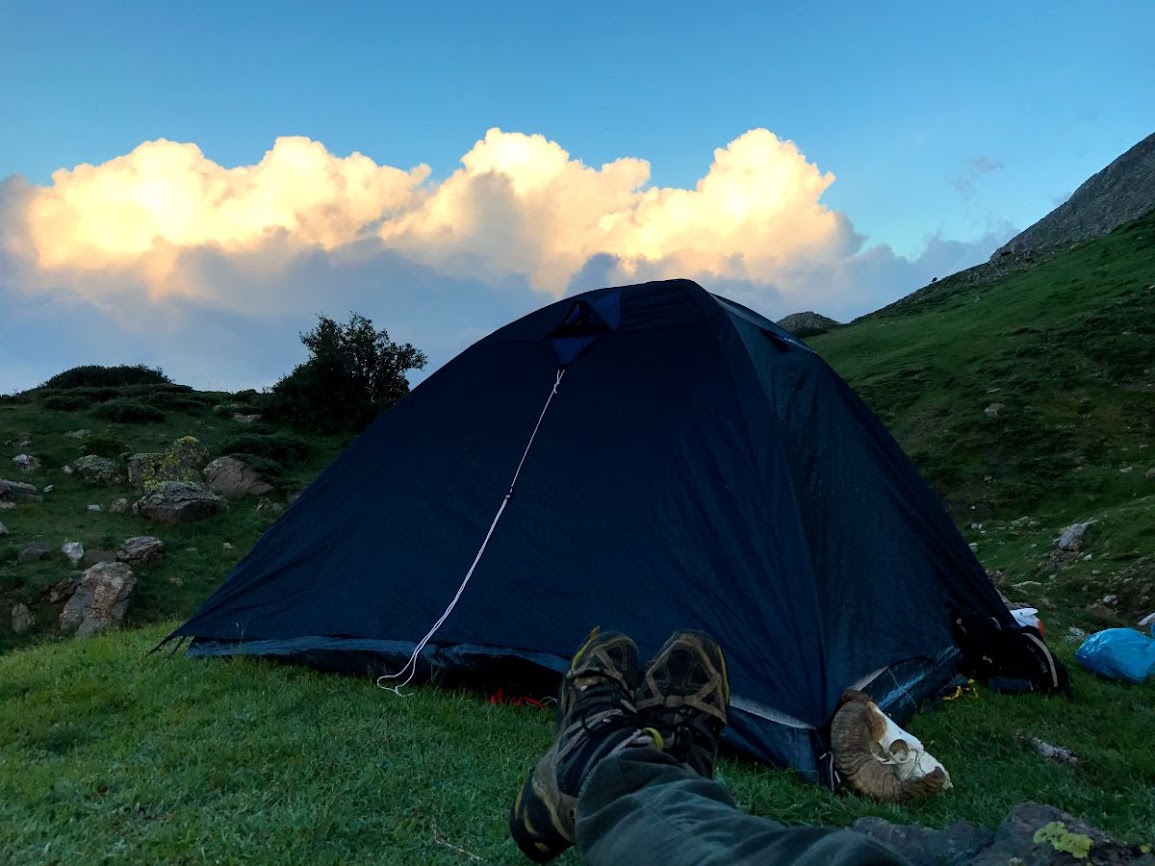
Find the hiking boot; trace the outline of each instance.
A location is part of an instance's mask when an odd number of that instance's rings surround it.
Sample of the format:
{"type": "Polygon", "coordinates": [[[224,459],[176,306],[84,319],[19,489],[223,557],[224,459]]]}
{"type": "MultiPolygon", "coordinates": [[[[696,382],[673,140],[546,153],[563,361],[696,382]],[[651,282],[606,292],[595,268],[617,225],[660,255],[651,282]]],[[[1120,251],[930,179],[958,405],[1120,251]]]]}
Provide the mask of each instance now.
{"type": "Polygon", "coordinates": [[[575,654],[561,685],[558,709],[558,734],[552,746],[526,779],[514,803],[509,820],[510,833],[520,850],[534,862],[547,862],[574,843],[576,800],[588,775],[599,761],[631,745],[653,745],[655,737],[642,732],[635,710],[634,696],[638,675],[638,650],[633,640],[623,634],[594,630],[575,654]]]}
{"type": "Polygon", "coordinates": [[[645,671],[636,694],[636,706],[641,725],[654,727],[660,735],[663,750],[701,776],[712,779],[719,740],[727,722],[730,692],[726,665],[722,649],[709,636],[697,631],[677,631],[667,641],[645,671]]]}

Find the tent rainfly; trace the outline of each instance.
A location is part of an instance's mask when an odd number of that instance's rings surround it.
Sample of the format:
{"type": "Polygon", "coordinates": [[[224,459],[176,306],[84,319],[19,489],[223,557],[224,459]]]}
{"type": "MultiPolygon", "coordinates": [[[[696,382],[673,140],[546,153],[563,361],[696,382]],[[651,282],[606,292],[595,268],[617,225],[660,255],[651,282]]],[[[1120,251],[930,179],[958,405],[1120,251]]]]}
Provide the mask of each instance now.
{"type": "Polygon", "coordinates": [[[969,611],[1015,627],[1003,602],[937,498],[887,431],[843,380],[806,344],[761,316],[690,281],[676,280],[597,290],[554,303],[493,332],[456,357],[373,423],[293,504],[194,615],[169,637],[188,639],[191,655],[253,654],[344,670],[483,672],[516,659],[558,673],[593,625],[626,632],[637,640],[644,660],[676,628],[698,628],[717,638],[727,654],[733,694],[727,740],[755,758],[818,778],[828,775],[828,725],[844,688],[861,688],[900,723],[955,673],[962,657],[952,630],[952,610],[969,611]]]}

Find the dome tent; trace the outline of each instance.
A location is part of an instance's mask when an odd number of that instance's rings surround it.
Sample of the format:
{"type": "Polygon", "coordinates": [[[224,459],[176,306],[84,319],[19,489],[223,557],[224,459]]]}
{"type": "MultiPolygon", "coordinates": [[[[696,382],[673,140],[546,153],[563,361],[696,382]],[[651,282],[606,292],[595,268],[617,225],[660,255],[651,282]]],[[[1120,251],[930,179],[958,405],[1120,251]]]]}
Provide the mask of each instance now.
{"type": "Polygon", "coordinates": [[[495,331],[446,364],[365,430],[270,529],[209,599],[169,639],[187,638],[192,655],[258,654],[333,668],[399,670],[416,650],[423,670],[470,671],[515,658],[559,672],[593,625],[630,633],[647,659],[675,628],[698,628],[716,637],[726,652],[733,689],[728,741],[757,759],[823,776],[827,726],[844,688],[860,687],[902,724],[920,698],[938,689],[955,673],[961,656],[952,629],[952,610],[965,610],[1013,627],[1011,615],[937,498],[886,430],[842,379],[806,345],[761,316],[686,280],[596,290],[556,302],[495,331]]]}

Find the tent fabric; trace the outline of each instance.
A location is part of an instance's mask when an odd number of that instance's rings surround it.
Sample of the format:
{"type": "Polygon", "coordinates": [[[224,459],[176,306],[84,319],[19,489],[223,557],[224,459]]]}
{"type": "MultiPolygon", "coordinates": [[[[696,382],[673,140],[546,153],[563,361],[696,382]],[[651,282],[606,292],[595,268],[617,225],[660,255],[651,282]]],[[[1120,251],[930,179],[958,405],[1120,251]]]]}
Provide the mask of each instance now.
{"type": "Polygon", "coordinates": [[[902,724],[919,698],[943,685],[956,671],[960,655],[952,631],[951,609],[972,610],[1011,624],[1009,612],[939,501],[889,434],[843,380],[804,343],[751,310],[681,279],[599,290],[553,303],[498,330],[453,359],[375,421],[294,503],[195,614],[169,637],[190,638],[192,655],[260,654],[344,669],[400,667],[446,609],[474,560],[520,465],[517,483],[457,605],[421,653],[422,666],[463,671],[511,657],[559,672],[593,625],[630,633],[647,659],[675,628],[698,628],[716,637],[726,652],[734,697],[727,739],[752,757],[815,777],[823,773],[827,725],[844,688],[863,683],[902,724]]]}

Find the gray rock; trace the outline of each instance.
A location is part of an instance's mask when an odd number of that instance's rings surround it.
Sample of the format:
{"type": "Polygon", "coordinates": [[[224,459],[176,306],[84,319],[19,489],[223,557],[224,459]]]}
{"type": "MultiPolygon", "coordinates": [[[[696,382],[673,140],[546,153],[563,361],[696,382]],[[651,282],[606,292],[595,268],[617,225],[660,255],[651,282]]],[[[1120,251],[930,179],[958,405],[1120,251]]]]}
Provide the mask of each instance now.
{"type": "Polygon", "coordinates": [[[157,484],[133,505],[133,511],[149,520],[168,523],[183,523],[209,518],[227,506],[227,501],[203,484],[193,482],[165,481],[157,484]]]}
{"type": "Polygon", "coordinates": [[[91,512],[102,512],[102,507],[98,504],[90,504],[86,506],[86,511],[91,512]]]}
{"type": "Polygon", "coordinates": [[[136,453],[127,459],[127,472],[130,485],[139,490],[144,490],[148,483],[158,478],[164,461],[164,454],[155,452],[136,453]]]}
{"type": "Polygon", "coordinates": [[[75,565],[79,563],[85,556],[85,551],[81,542],[65,542],[61,548],[61,552],[75,565]]]}
{"type": "Polygon", "coordinates": [[[9,534],[9,531],[5,525],[0,521],[0,536],[4,536],[9,534]]]}
{"type": "Polygon", "coordinates": [[[110,503],[108,510],[112,513],[127,513],[131,511],[131,504],[127,498],[119,498],[110,503]]]}
{"type": "Polygon", "coordinates": [[[992,418],[998,417],[1001,410],[1006,407],[1004,403],[995,402],[988,405],[984,410],[984,414],[992,418]]]}
{"type": "Polygon", "coordinates": [[[132,569],[126,564],[103,562],[95,565],[84,572],[73,594],[60,614],[59,623],[61,631],[74,634],[78,637],[87,637],[107,630],[119,628],[135,590],[137,581],[132,569]]]}
{"type": "Polygon", "coordinates": [[[1066,528],[1055,542],[1056,547],[1060,550],[1070,552],[1077,552],[1083,549],[1086,533],[1092,522],[1088,521],[1081,523],[1075,523],[1066,528]]]}
{"type": "Polygon", "coordinates": [[[904,855],[914,866],[954,866],[964,864],[987,866],[1018,864],[1022,866],[1069,866],[1074,863],[1101,866],[1130,863],[1136,866],[1155,866],[1155,855],[1111,837],[1080,819],[1053,807],[1031,803],[1014,806],[996,832],[959,822],[941,831],[917,826],[895,825],[878,818],[861,818],[854,822],[852,829],[883,842],[904,855]]]}
{"type": "Polygon", "coordinates": [[[41,462],[37,457],[27,454],[19,454],[11,459],[18,469],[25,472],[30,472],[38,470],[41,466],[41,462]]]}
{"type": "Polygon", "coordinates": [[[73,464],[75,472],[90,483],[109,484],[117,483],[120,479],[119,467],[116,461],[96,455],[89,454],[78,459],[73,464]]]}
{"type": "Polygon", "coordinates": [[[251,424],[263,417],[259,414],[247,414],[237,413],[232,415],[232,420],[237,423],[245,425],[251,424]]]}
{"type": "Polygon", "coordinates": [[[164,544],[157,538],[153,536],[136,536],[126,539],[116,552],[116,560],[135,566],[141,566],[157,560],[164,555],[164,544]]]}
{"type": "Polygon", "coordinates": [[[77,439],[83,439],[87,438],[92,434],[86,429],[77,429],[79,430],[71,431],[65,434],[68,438],[77,439]]]}
{"type": "Polygon", "coordinates": [[[215,459],[204,468],[205,481],[212,490],[226,497],[233,498],[266,494],[275,489],[263,479],[258,472],[236,457],[226,456],[215,459]]]}
{"type": "Polygon", "coordinates": [[[33,618],[29,609],[25,604],[18,603],[11,609],[11,624],[12,630],[16,635],[21,635],[29,631],[34,623],[33,618]]]}
{"type": "Polygon", "coordinates": [[[45,558],[52,555],[56,552],[53,545],[45,542],[36,542],[25,547],[18,552],[16,563],[22,564],[40,561],[45,558]]]}
{"type": "Polygon", "coordinates": [[[17,504],[38,503],[43,501],[37,488],[30,484],[22,482],[16,482],[0,479],[0,502],[7,502],[17,504]]]}

